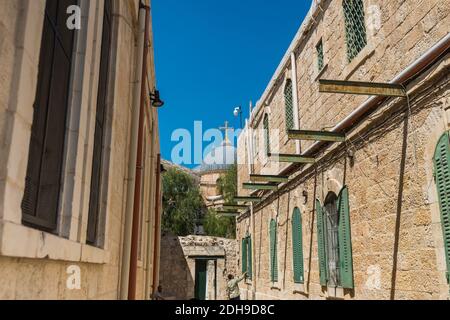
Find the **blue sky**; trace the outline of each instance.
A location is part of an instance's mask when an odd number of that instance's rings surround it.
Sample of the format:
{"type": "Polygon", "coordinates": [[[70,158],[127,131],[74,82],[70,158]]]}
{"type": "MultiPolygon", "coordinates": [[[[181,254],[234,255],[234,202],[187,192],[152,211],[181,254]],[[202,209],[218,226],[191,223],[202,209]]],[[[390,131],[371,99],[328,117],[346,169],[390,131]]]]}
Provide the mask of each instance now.
{"type": "Polygon", "coordinates": [[[248,107],[250,99],[255,103],[261,96],[309,9],[311,1],[306,0],[164,0],[152,0],[152,9],[157,83],[162,97],[166,104],[159,112],[160,137],[163,158],[171,160],[171,151],[178,142],[171,142],[172,131],[181,128],[194,132],[194,121],[203,121],[203,129],[221,127],[226,120],[234,127],[239,128],[239,120],[233,116],[234,107],[241,105],[244,111],[244,118],[248,116],[248,107]]]}

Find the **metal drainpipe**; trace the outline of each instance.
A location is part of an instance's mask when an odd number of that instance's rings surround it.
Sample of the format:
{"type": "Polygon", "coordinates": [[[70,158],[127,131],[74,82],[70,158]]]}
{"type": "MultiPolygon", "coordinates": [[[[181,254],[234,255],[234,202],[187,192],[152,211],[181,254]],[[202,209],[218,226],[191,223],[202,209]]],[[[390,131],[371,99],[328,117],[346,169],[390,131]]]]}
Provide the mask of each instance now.
{"type": "MultiPolygon", "coordinates": [[[[449,50],[450,46],[450,32],[448,34],[413,63],[394,78],[390,83],[395,84],[404,84],[429,66],[449,50]]],[[[374,96],[369,99],[355,110],[343,120],[334,127],[330,132],[340,133],[349,131],[352,128],[364,117],[369,113],[373,112],[385,98],[384,97],[374,96]]],[[[302,156],[311,156],[327,143],[324,142],[317,142],[303,152],[302,156]]],[[[294,164],[285,169],[280,175],[291,175],[299,166],[294,164]]]]}
{"type": "MultiPolygon", "coordinates": [[[[148,237],[147,244],[148,246],[146,254],[147,254],[146,265],[146,277],[145,299],[151,299],[152,297],[154,287],[153,278],[152,268],[155,265],[154,260],[152,264],[154,240],[152,236],[154,224],[156,220],[150,213],[155,212],[151,209],[154,208],[155,190],[156,189],[152,186],[156,186],[156,174],[155,170],[156,160],[156,156],[154,156],[155,150],[155,142],[153,140],[151,148],[151,160],[150,171],[151,179],[150,183],[151,187],[150,200],[150,212],[148,217],[147,226],[147,231],[148,237]],[[155,175],[152,174],[155,173],[155,175]]],[[[155,123],[153,120],[151,133],[152,137],[155,135],[155,123]]]]}
{"type": "Polygon", "coordinates": [[[153,259],[154,263],[153,270],[153,285],[154,289],[157,288],[158,283],[159,279],[158,275],[159,271],[159,264],[156,262],[159,260],[160,250],[161,226],[160,228],[161,221],[160,217],[161,213],[160,209],[161,207],[161,169],[160,171],[161,163],[161,154],[157,154],[156,178],[156,183],[155,206],[155,213],[156,219],[155,223],[154,244],[154,255],[153,259]]]}
{"type": "Polygon", "coordinates": [[[142,53],[144,49],[146,12],[145,8],[140,8],[139,15],[138,43],[137,50],[136,81],[133,96],[133,105],[131,129],[130,154],[128,168],[127,195],[125,216],[122,260],[122,264],[120,282],[120,299],[125,301],[128,297],[131,249],[132,235],[133,211],[135,188],[135,181],[137,154],[139,129],[140,106],[141,88],[142,80],[143,57],[142,53]]]}
{"type": "Polygon", "coordinates": [[[138,128],[138,138],[137,149],[135,186],[133,212],[132,233],[131,241],[130,262],[128,296],[128,300],[136,300],[137,272],[138,256],[139,238],[140,234],[139,234],[141,207],[142,172],[143,170],[143,153],[144,127],[146,98],[146,74],[148,51],[148,40],[149,18],[149,7],[141,5],[141,9],[145,9],[145,24],[144,41],[141,88],[139,125],[138,128]]]}

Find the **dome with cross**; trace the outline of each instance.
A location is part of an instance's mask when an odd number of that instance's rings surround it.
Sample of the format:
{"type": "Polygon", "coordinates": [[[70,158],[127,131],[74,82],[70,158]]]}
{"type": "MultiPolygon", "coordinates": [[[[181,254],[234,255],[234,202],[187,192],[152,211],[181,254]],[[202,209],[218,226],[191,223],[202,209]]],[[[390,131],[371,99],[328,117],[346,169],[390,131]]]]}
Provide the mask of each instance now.
{"type": "Polygon", "coordinates": [[[233,146],[228,137],[228,131],[233,128],[228,127],[228,122],[226,122],[224,127],[220,128],[225,131],[225,138],[221,145],[213,148],[208,154],[206,154],[201,165],[194,170],[200,174],[209,172],[226,171],[230,166],[235,164],[237,155],[235,146],[233,146]]]}

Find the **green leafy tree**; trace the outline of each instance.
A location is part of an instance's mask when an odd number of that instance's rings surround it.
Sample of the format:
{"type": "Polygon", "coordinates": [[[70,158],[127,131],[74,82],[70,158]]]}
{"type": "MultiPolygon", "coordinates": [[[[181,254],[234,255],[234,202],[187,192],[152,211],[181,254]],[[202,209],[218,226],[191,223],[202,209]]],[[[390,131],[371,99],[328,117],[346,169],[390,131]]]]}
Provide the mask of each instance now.
{"type": "MultiPolygon", "coordinates": [[[[215,210],[209,210],[204,220],[204,228],[207,235],[212,236],[228,238],[236,238],[236,219],[232,217],[220,217],[215,210]]],[[[225,203],[232,204],[237,193],[237,166],[233,164],[227,171],[225,175],[218,180],[218,189],[220,193],[224,198],[225,203]]]]}
{"type": "Polygon", "coordinates": [[[197,220],[201,215],[204,208],[204,204],[200,192],[199,186],[189,174],[175,168],[170,168],[163,176],[163,212],[162,227],[163,231],[171,233],[178,236],[186,236],[194,232],[195,224],[197,220]]]}

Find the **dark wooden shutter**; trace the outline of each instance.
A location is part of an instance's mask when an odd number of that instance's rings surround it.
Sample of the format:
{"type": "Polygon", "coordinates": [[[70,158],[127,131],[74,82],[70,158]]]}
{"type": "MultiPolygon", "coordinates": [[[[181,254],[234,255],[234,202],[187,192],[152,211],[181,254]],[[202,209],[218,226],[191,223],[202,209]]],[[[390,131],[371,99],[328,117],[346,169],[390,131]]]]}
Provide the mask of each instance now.
{"type": "Polygon", "coordinates": [[[315,206],[317,219],[317,227],[318,249],[319,266],[320,276],[320,283],[323,287],[327,285],[328,274],[327,269],[328,271],[328,266],[326,254],[326,248],[325,229],[324,222],[323,209],[320,201],[316,200],[315,206]]]}
{"type": "Polygon", "coordinates": [[[102,158],[103,158],[105,128],[107,104],[107,90],[109,71],[112,25],[111,24],[111,0],[106,0],[105,2],[103,23],[101,55],[99,76],[99,80],[96,115],[95,122],[94,147],[93,151],[91,183],[89,211],[88,217],[87,236],[87,244],[96,244],[98,236],[98,224],[100,207],[102,158]]]}
{"type": "Polygon", "coordinates": [[[293,256],[294,283],[304,283],[304,270],[303,259],[302,236],[302,230],[301,213],[299,208],[295,208],[293,213],[292,222],[292,236],[293,256]]]}
{"type": "Polygon", "coordinates": [[[249,279],[252,279],[252,241],[251,236],[248,236],[247,239],[248,254],[247,257],[247,274],[249,279]]]}
{"type": "Polygon", "coordinates": [[[352,247],[351,240],[350,210],[349,209],[349,197],[348,188],[344,187],[341,191],[339,195],[337,203],[339,215],[339,251],[340,273],[340,280],[342,288],[354,289],[353,272],[352,247]]]}
{"type": "Polygon", "coordinates": [[[447,269],[447,280],[450,284],[450,278],[449,274],[450,270],[450,154],[449,133],[447,132],[442,136],[437,145],[434,157],[435,175],[439,203],[441,214],[441,221],[443,230],[444,248],[446,257],[447,269]]]}
{"type": "Polygon", "coordinates": [[[27,172],[25,186],[24,197],[22,203],[22,219],[24,224],[47,231],[55,231],[57,227],[57,220],[65,139],[66,120],[68,103],[74,36],[74,32],[66,27],[67,15],[66,10],[68,6],[78,4],[73,0],[47,0],[46,5],[38,74],[38,80],[33,115],[27,172]]]}

